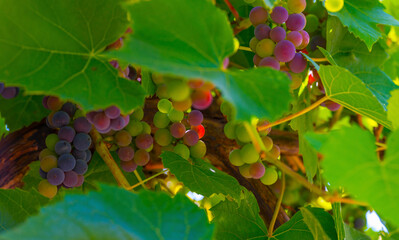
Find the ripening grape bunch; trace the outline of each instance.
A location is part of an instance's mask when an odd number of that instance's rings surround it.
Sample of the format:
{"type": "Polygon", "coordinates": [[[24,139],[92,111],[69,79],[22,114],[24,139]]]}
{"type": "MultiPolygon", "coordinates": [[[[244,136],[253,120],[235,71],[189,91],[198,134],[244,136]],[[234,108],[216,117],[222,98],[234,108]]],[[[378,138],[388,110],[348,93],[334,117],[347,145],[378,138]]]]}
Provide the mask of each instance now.
{"type": "Polygon", "coordinates": [[[19,88],[17,87],[6,87],[4,83],[0,82],[0,95],[5,99],[10,99],[14,98],[18,95],[19,91],[19,88]]]}
{"type": "Polygon", "coordinates": [[[45,142],[47,147],[39,153],[40,168],[39,173],[43,180],[38,184],[38,189],[41,194],[49,198],[53,198],[60,187],[70,188],[82,186],[84,179],[84,175],[88,169],[88,164],[91,160],[92,154],[89,148],[92,144],[92,140],[89,134],[92,128],[92,126],[81,111],[77,109],[76,105],[70,102],[63,103],[59,98],[50,96],[43,97],[43,106],[52,111],[45,120],[49,127],[56,130],[56,133],[49,134],[46,138],[45,142]]]}
{"type": "Polygon", "coordinates": [[[270,67],[277,70],[281,70],[281,63],[285,63],[291,73],[302,73],[307,67],[307,61],[299,51],[305,49],[309,43],[309,35],[304,29],[306,25],[306,19],[303,13],[306,7],[306,0],[287,0],[287,8],[282,6],[277,6],[273,8],[270,14],[266,9],[260,6],[255,7],[250,11],[249,18],[255,28],[254,33],[255,36],[250,40],[249,45],[251,49],[255,54],[253,60],[255,66],[262,67],[270,67]]]}

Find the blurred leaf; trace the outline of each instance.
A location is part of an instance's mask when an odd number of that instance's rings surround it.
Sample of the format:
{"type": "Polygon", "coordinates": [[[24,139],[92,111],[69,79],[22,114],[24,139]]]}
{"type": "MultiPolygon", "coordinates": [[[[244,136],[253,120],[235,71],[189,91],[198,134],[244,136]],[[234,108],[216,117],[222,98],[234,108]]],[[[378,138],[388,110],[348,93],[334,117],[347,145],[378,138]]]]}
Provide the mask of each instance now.
{"type": "Polygon", "coordinates": [[[392,123],[394,130],[399,129],[399,90],[396,90],[391,93],[392,95],[392,96],[388,102],[388,118],[392,123]]]}
{"type": "Polygon", "coordinates": [[[301,210],[304,221],[307,225],[312,234],[314,239],[321,240],[330,240],[330,238],[325,232],[323,228],[318,220],[309,210],[305,208],[301,208],[301,210]]]}

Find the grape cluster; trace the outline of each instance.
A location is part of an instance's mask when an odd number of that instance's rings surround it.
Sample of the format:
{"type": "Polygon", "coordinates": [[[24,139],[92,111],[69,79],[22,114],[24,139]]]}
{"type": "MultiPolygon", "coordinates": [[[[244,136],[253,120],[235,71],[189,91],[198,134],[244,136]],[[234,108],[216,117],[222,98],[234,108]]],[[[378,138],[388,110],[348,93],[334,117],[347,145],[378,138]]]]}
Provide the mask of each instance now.
{"type": "MultiPolygon", "coordinates": [[[[221,105],[221,111],[228,120],[224,127],[224,132],[227,138],[234,140],[241,146],[241,148],[232,150],[229,155],[229,159],[232,165],[239,167],[239,170],[242,176],[249,178],[259,179],[263,184],[268,185],[274,184],[278,178],[278,174],[274,166],[270,166],[266,164],[260,155],[251,141],[251,139],[243,123],[238,121],[234,120],[235,114],[235,109],[229,102],[223,101],[221,105]]],[[[273,144],[273,140],[267,136],[271,129],[269,128],[259,133],[267,151],[267,157],[278,159],[280,155],[280,149],[277,145],[273,144]]],[[[260,125],[264,125],[269,122],[262,121],[257,124],[260,125]]]]}
{"type": "Polygon", "coordinates": [[[322,2],[319,1],[315,2],[308,0],[308,4],[304,12],[306,19],[307,23],[305,29],[310,35],[310,40],[309,44],[306,49],[309,56],[317,58],[324,56],[318,48],[319,47],[326,48],[326,26],[328,14],[327,10],[323,6],[322,2]]]}
{"type": "Polygon", "coordinates": [[[3,98],[7,99],[11,99],[17,96],[19,92],[19,88],[17,87],[7,87],[3,84],[5,83],[0,82],[0,93],[3,98]]]}
{"type": "Polygon", "coordinates": [[[46,138],[46,148],[39,154],[40,166],[39,174],[44,179],[39,183],[38,188],[39,192],[43,195],[50,198],[54,197],[61,186],[67,188],[78,187],[82,185],[84,181],[84,175],[88,169],[88,164],[91,159],[92,154],[89,149],[92,143],[92,140],[89,134],[91,130],[92,126],[89,122],[77,108],[73,103],[68,102],[64,103],[56,97],[48,96],[43,98],[43,104],[45,108],[52,110],[46,120],[48,126],[57,130],[57,134],[49,134],[46,138]]]}
{"type": "Polygon", "coordinates": [[[252,9],[249,15],[249,19],[255,28],[254,32],[254,36],[249,43],[251,49],[255,54],[253,60],[254,64],[259,67],[270,67],[279,70],[285,70],[280,68],[280,63],[285,63],[291,73],[301,73],[307,68],[307,60],[298,51],[304,49],[309,43],[309,35],[304,29],[306,25],[306,19],[302,12],[306,6],[306,0],[287,0],[288,11],[285,7],[280,6],[276,6],[272,11],[269,18],[269,13],[265,8],[258,6],[252,9]]]}
{"type": "Polygon", "coordinates": [[[96,129],[99,133],[105,134],[110,132],[113,131],[119,131],[121,130],[128,125],[130,118],[129,120],[129,115],[123,116],[119,108],[115,106],[111,106],[103,110],[94,111],[87,113],[86,117],[90,124],[93,124],[96,129]]]}

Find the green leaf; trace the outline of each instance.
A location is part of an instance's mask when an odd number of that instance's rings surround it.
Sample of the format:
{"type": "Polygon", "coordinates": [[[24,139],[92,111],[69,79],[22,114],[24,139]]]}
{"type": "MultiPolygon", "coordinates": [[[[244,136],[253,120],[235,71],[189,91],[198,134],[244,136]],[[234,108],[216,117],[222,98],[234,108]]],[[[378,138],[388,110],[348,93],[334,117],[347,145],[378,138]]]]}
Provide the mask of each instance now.
{"type": "MultiPolygon", "coordinates": [[[[371,240],[371,238],[362,232],[359,231],[351,227],[346,224],[344,224],[346,240],[371,240]]],[[[395,239],[390,239],[393,240],[395,239]]]]}
{"type": "Polygon", "coordinates": [[[42,179],[39,173],[40,165],[40,161],[33,161],[33,162],[29,164],[29,170],[25,176],[23,177],[22,181],[24,184],[23,189],[29,191],[32,189],[37,189],[38,185],[42,179]]]}
{"type": "Polygon", "coordinates": [[[328,66],[322,65],[319,72],[327,96],[334,101],[342,105],[355,112],[368,117],[380,123],[388,128],[392,128],[392,124],[387,118],[384,108],[373,94],[361,80],[346,69],[338,66],[328,66]]]}
{"type": "Polygon", "coordinates": [[[39,215],[33,217],[18,227],[1,235],[1,239],[23,240],[28,239],[147,239],[210,239],[213,231],[213,226],[209,224],[205,212],[199,208],[183,195],[177,195],[172,199],[166,193],[145,191],[135,194],[116,187],[102,185],[100,192],[91,192],[87,195],[67,195],[63,201],[42,209],[39,215]]]}
{"type": "Polygon", "coordinates": [[[1,111],[0,113],[0,139],[5,133],[6,135],[7,131],[4,118],[1,116],[1,111]]]}
{"type": "Polygon", "coordinates": [[[15,189],[0,189],[0,232],[11,229],[23,221],[30,216],[38,213],[40,207],[48,203],[49,199],[43,196],[35,190],[25,191],[17,188],[15,189]]]}
{"type": "Polygon", "coordinates": [[[393,79],[397,81],[398,81],[399,77],[399,47],[394,48],[390,49],[389,54],[390,55],[388,60],[384,63],[383,68],[386,73],[393,79]]]}
{"type": "Polygon", "coordinates": [[[338,240],[345,240],[346,235],[345,232],[345,226],[342,216],[342,212],[341,203],[337,202],[336,202],[332,204],[333,216],[334,221],[335,223],[335,227],[337,234],[338,240]]]}
{"type": "Polygon", "coordinates": [[[32,122],[39,121],[48,115],[50,111],[44,108],[42,104],[42,100],[43,96],[28,96],[24,95],[24,92],[20,92],[17,97],[12,99],[8,99],[0,98],[0,110],[1,116],[5,119],[5,123],[11,132],[19,129],[26,126],[29,126],[32,122]]]}
{"type": "Polygon", "coordinates": [[[393,132],[389,138],[387,144],[388,148],[385,154],[385,158],[382,162],[377,158],[375,140],[373,135],[357,127],[345,128],[338,131],[334,131],[329,134],[328,139],[322,147],[320,152],[324,155],[323,166],[326,179],[334,188],[343,187],[350,193],[354,195],[358,200],[369,202],[372,207],[384,217],[394,222],[399,222],[399,211],[396,200],[399,196],[399,192],[396,190],[399,184],[399,179],[397,176],[397,170],[399,167],[399,159],[398,155],[399,149],[399,131],[393,132]]]}
{"type": "Polygon", "coordinates": [[[209,197],[213,194],[221,194],[232,197],[237,201],[240,201],[241,191],[241,187],[236,179],[219,170],[210,164],[200,159],[192,158],[191,162],[172,152],[165,151],[161,155],[162,160],[165,167],[170,169],[170,170],[176,177],[180,181],[191,190],[199,194],[209,197]]]}
{"type": "Polygon", "coordinates": [[[1,54],[0,59],[0,81],[14,86],[18,86],[26,90],[26,94],[36,94],[55,95],[65,100],[70,100],[78,104],[85,110],[104,108],[111,105],[117,105],[125,113],[144,103],[145,92],[137,82],[118,77],[117,72],[103,57],[99,56],[106,46],[112,43],[122,35],[128,26],[127,14],[120,5],[120,1],[100,0],[91,0],[85,1],[73,0],[57,2],[50,0],[37,1],[33,0],[22,0],[17,2],[10,0],[0,0],[0,50],[1,54]]]}
{"type": "Polygon", "coordinates": [[[314,239],[321,240],[330,240],[330,238],[325,232],[323,228],[318,220],[309,210],[305,208],[301,208],[301,210],[304,221],[313,235],[314,239]]]}
{"type": "MultiPolygon", "coordinates": [[[[273,233],[273,237],[268,239],[286,240],[299,239],[314,240],[312,239],[319,240],[314,238],[312,234],[304,220],[303,213],[302,211],[298,211],[290,220],[281,226],[273,233]]],[[[335,231],[333,219],[332,219],[331,215],[322,209],[316,208],[307,207],[306,209],[316,218],[323,229],[329,238],[333,240],[337,240],[337,236],[335,231]]]]}
{"type": "Polygon", "coordinates": [[[394,130],[399,129],[399,90],[396,90],[391,93],[392,96],[388,102],[388,118],[392,123],[394,130]]]}
{"type": "Polygon", "coordinates": [[[384,6],[377,0],[345,0],[343,9],[338,12],[333,13],[329,12],[330,15],[337,16],[345,26],[347,26],[350,32],[354,34],[357,37],[364,41],[370,51],[371,51],[372,47],[382,35],[380,30],[376,24],[381,24],[393,26],[399,26],[399,22],[394,18],[388,14],[384,11],[384,6]]]}
{"type": "Polygon", "coordinates": [[[227,239],[231,240],[238,239],[265,239],[267,236],[267,229],[262,219],[259,214],[259,207],[255,197],[252,193],[245,189],[241,203],[237,204],[236,202],[227,200],[220,203],[210,209],[214,217],[212,221],[215,225],[214,239],[227,239]]]}
{"type": "Polygon", "coordinates": [[[147,94],[147,96],[152,96],[155,94],[156,90],[156,86],[152,80],[150,72],[144,69],[143,69],[141,73],[141,79],[142,85],[147,94]]]}

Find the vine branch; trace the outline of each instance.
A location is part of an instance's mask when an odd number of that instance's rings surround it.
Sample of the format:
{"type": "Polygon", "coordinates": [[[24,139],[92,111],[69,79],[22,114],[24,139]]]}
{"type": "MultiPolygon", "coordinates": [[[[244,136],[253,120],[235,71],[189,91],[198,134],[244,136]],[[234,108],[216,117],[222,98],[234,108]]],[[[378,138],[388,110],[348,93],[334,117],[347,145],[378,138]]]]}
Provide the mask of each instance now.
{"type": "Polygon", "coordinates": [[[268,233],[269,238],[271,238],[274,230],[274,226],[278,215],[278,213],[280,209],[284,194],[286,186],[285,174],[283,172],[282,177],[282,184],[281,191],[280,195],[276,204],[275,210],[271,221],[269,226],[268,233]]]}

